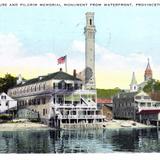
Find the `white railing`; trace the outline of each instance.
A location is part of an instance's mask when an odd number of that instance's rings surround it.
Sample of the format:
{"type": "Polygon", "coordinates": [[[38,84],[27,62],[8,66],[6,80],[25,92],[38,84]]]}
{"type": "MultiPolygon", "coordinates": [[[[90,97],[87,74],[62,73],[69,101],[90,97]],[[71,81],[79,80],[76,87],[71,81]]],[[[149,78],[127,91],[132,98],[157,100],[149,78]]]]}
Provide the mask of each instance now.
{"type": "Polygon", "coordinates": [[[74,109],[83,108],[81,109],[86,108],[93,108],[91,109],[96,108],[98,107],[95,105],[78,105],[74,106],[73,104],[67,105],[63,104],[63,105],[56,104],[53,106],[57,109],[61,109],[59,108],[66,109],[64,108],[68,109],[71,108],[73,109],[76,108],[74,109]]]}
{"type": "Polygon", "coordinates": [[[159,110],[160,108],[160,106],[156,106],[158,107],[138,107],[138,110],[139,112],[143,110],[159,110]]]}
{"type": "Polygon", "coordinates": [[[105,118],[105,116],[101,115],[59,115],[58,118],[61,119],[96,119],[105,118]]]}
{"type": "Polygon", "coordinates": [[[96,90],[85,90],[81,89],[83,90],[79,89],[81,90],[75,90],[74,93],[79,94],[96,94],[96,90]]]}

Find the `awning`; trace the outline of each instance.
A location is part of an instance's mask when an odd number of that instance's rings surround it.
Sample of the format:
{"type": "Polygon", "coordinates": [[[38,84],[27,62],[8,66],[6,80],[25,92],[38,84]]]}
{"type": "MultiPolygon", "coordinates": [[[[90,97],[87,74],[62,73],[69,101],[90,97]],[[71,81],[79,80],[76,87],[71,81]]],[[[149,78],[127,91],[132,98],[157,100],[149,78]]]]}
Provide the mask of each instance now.
{"type": "Polygon", "coordinates": [[[160,109],[156,109],[158,110],[142,110],[137,114],[156,114],[160,113],[160,109]]]}

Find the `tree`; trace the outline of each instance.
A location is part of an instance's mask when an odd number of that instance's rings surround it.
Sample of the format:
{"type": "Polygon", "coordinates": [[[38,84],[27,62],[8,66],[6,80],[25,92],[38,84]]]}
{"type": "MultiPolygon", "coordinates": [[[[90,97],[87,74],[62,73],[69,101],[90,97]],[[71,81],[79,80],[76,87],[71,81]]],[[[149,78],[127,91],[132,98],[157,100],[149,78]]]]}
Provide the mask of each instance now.
{"type": "Polygon", "coordinates": [[[8,89],[14,87],[16,84],[16,80],[18,79],[10,74],[6,74],[4,78],[1,78],[0,76],[0,92],[4,92],[7,93],[8,89]]]}
{"type": "Polygon", "coordinates": [[[148,82],[143,89],[144,91],[148,93],[160,91],[160,81],[157,81],[153,79],[153,80],[148,81],[148,82]]]}
{"type": "Polygon", "coordinates": [[[97,89],[97,97],[100,98],[111,98],[121,91],[119,88],[114,88],[116,89],[97,89]]]}

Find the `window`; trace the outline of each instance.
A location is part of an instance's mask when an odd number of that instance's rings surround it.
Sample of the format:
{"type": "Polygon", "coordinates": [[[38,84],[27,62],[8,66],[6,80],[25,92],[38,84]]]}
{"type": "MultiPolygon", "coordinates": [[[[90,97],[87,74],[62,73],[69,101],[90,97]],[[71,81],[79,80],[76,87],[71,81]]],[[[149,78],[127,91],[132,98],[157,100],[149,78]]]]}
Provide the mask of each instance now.
{"type": "Polygon", "coordinates": [[[55,89],[55,83],[53,83],[53,89],[55,89]]]}
{"type": "Polygon", "coordinates": [[[42,104],[45,104],[46,103],[46,99],[44,98],[42,98],[42,104]]]}
{"type": "Polygon", "coordinates": [[[144,99],[150,99],[150,97],[148,96],[144,96],[144,99]]]}
{"type": "Polygon", "coordinates": [[[25,100],[25,104],[23,105],[27,106],[27,100],[25,100]]]}
{"type": "Polygon", "coordinates": [[[31,100],[29,100],[29,105],[31,105],[31,100]]]}
{"type": "Polygon", "coordinates": [[[39,92],[41,89],[40,84],[39,86],[39,92]]]}
{"type": "Polygon", "coordinates": [[[137,96],[134,98],[138,99],[141,99],[141,96],[137,96]]]}
{"type": "Polygon", "coordinates": [[[36,99],[34,99],[33,102],[34,105],[36,105],[36,99]]]}
{"type": "Polygon", "coordinates": [[[45,109],[43,109],[43,117],[45,114],[45,109]]]}
{"type": "Polygon", "coordinates": [[[6,96],[3,96],[2,94],[1,99],[6,99],[6,96]]]}
{"type": "Polygon", "coordinates": [[[36,91],[36,85],[35,87],[35,93],[36,91]]]}
{"type": "Polygon", "coordinates": [[[78,84],[75,84],[74,88],[77,89],[78,89],[78,84]]]}
{"type": "Polygon", "coordinates": [[[58,89],[62,89],[62,83],[58,83],[58,89]]]}
{"type": "Polygon", "coordinates": [[[90,19],[90,25],[92,25],[92,19],[90,19]]]}
{"type": "Polygon", "coordinates": [[[37,99],[37,105],[40,105],[40,99],[37,99]]]}
{"type": "Polygon", "coordinates": [[[45,90],[45,84],[43,84],[43,90],[45,90]]]}

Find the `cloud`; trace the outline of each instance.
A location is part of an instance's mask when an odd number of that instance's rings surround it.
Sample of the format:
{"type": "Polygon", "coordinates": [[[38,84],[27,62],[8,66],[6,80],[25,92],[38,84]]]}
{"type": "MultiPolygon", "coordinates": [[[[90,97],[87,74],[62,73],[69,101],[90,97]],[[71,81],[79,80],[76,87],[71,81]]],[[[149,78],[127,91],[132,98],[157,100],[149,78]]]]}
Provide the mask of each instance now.
{"type": "Polygon", "coordinates": [[[5,74],[5,72],[17,74],[22,73],[23,76],[23,71],[29,73],[29,71],[32,76],[31,72],[34,72],[35,69],[38,73],[41,71],[43,72],[45,70],[52,71],[52,72],[56,70],[57,66],[57,59],[58,57],[53,53],[46,53],[38,55],[34,55],[34,54],[31,55],[27,53],[27,51],[21,42],[17,37],[16,35],[12,34],[0,34],[0,57],[1,59],[0,64],[1,68],[1,72],[5,74]],[[2,69],[3,67],[3,71],[2,69]],[[6,71],[5,69],[6,67],[6,71]]]}
{"type": "Polygon", "coordinates": [[[75,52],[83,53],[84,55],[85,51],[85,42],[83,41],[75,40],[72,42],[71,49],[74,53],[75,52]]]}
{"type": "MultiPolygon", "coordinates": [[[[146,66],[147,58],[151,58],[148,54],[148,56],[143,53],[131,53],[126,56],[121,53],[115,53],[107,49],[107,48],[97,44],[95,44],[96,62],[98,67],[106,66],[105,67],[106,69],[110,69],[109,68],[113,70],[120,69],[135,69],[144,67],[145,64],[146,66]]],[[[85,43],[82,41],[75,40],[72,44],[72,51],[76,53],[85,53],[85,43]]]]}
{"type": "MultiPolygon", "coordinates": [[[[123,53],[116,53],[109,50],[105,47],[97,44],[95,44],[96,62],[96,78],[97,86],[101,88],[111,88],[115,87],[128,88],[131,80],[132,72],[135,71],[137,80],[139,83],[143,81],[143,79],[145,68],[147,64],[147,59],[149,58],[150,59],[150,63],[153,71],[154,78],[155,78],[159,77],[157,73],[158,73],[158,68],[160,68],[159,64],[153,64],[153,61],[152,56],[141,52],[133,53],[128,53],[128,55],[123,55],[123,53]]],[[[85,46],[85,45],[84,41],[80,41],[76,40],[74,42],[73,40],[72,48],[75,53],[84,54],[85,46]]],[[[77,67],[78,65],[80,63],[77,63],[77,67]]]]}
{"type": "MultiPolygon", "coordinates": [[[[133,70],[135,71],[138,82],[143,82],[143,76],[147,61],[148,56],[151,62],[151,66],[153,67],[155,75],[156,76],[159,74],[158,70],[160,66],[157,64],[152,65],[152,57],[143,53],[129,53],[128,55],[124,55],[121,53],[115,53],[107,49],[106,47],[97,44],[95,45],[96,57],[96,83],[98,88],[112,88],[117,87],[124,88],[128,88],[131,78],[133,70]]],[[[61,66],[65,71],[65,65],[60,65],[62,66],[57,65],[57,58],[59,58],[58,53],[45,53],[37,55],[38,54],[28,54],[27,48],[15,34],[2,34],[1,32],[0,37],[0,73],[3,74],[10,73],[16,75],[20,73],[26,78],[34,77],[57,71],[61,66]]],[[[68,70],[72,75],[73,69],[77,69],[77,73],[85,69],[85,45],[84,41],[74,40],[70,47],[70,51],[67,57],[67,64],[68,70]]]]}

